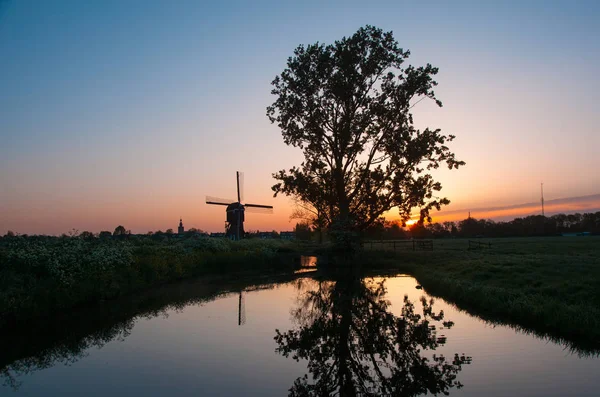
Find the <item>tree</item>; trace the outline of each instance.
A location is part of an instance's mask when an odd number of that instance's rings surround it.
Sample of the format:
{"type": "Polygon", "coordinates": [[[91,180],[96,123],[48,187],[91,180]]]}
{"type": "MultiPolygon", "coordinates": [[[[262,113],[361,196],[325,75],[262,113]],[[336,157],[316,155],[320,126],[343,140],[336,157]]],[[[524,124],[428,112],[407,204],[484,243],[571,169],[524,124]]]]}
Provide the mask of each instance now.
{"type": "Polygon", "coordinates": [[[458,234],[458,230],[455,223],[453,222],[447,221],[443,223],[444,227],[445,228],[447,233],[454,237],[455,236],[458,234]]]}
{"type": "Polygon", "coordinates": [[[400,48],[392,33],[367,25],[349,37],[345,37],[331,45],[318,43],[305,47],[301,44],[288,60],[286,69],[274,79],[272,94],[278,98],[267,109],[267,117],[280,128],[285,143],[302,149],[305,159],[300,166],[272,174],[278,182],[272,187],[275,196],[282,194],[293,196],[315,208],[324,224],[333,230],[354,232],[364,230],[379,219],[388,210],[398,207],[402,220],[409,219],[412,208],[419,207],[421,218],[430,220],[429,211],[449,203],[448,199],[433,196],[443,187],[427,172],[445,163],[451,170],[465,164],[457,160],[446,144],[454,139],[454,135],[443,135],[439,129],[418,130],[414,125],[410,110],[416,98],[431,98],[441,107],[441,102],[436,98],[433,89],[437,84],[433,77],[439,70],[429,64],[423,67],[403,66],[410,53],[400,48]]]}
{"type": "Polygon", "coordinates": [[[309,223],[305,222],[299,222],[301,223],[297,223],[294,229],[296,239],[300,241],[310,241],[312,232],[309,223]]]}
{"type": "Polygon", "coordinates": [[[103,239],[108,238],[110,238],[112,235],[110,231],[101,231],[99,234],[99,238],[103,239]]]}
{"type": "Polygon", "coordinates": [[[89,241],[96,239],[95,238],[95,234],[89,231],[84,231],[78,236],[84,240],[89,241]]]}
{"type": "Polygon", "coordinates": [[[122,236],[127,234],[127,230],[121,225],[120,225],[116,227],[113,233],[113,236],[122,236]]]}

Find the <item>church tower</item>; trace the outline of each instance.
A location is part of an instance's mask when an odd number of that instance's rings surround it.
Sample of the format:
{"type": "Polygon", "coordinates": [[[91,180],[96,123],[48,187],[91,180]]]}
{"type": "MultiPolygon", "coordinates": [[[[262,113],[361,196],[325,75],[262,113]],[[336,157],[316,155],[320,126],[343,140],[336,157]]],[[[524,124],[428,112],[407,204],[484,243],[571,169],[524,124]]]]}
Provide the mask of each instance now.
{"type": "Polygon", "coordinates": [[[184,228],[181,217],[180,220],[178,228],[178,234],[183,234],[184,232],[184,228]]]}

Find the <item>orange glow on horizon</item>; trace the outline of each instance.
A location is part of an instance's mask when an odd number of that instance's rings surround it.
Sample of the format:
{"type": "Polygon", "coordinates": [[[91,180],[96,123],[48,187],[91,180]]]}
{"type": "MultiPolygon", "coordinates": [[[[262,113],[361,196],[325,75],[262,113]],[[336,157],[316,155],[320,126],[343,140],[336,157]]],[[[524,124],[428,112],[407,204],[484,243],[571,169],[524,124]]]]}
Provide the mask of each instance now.
{"type": "MultiPolygon", "coordinates": [[[[470,212],[471,217],[477,219],[490,219],[496,221],[508,221],[516,218],[525,217],[533,215],[541,215],[541,204],[532,203],[522,205],[491,208],[482,208],[470,210],[461,210],[441,211],[436,213],[432,213],[432,223],[454,222],[461,221],[468,218],[470,212]]],[[[545,205],[545,212],[546,216],[550,216],[560,213],[576,213],[595,212],[600,210],[600,194],[588,197],[583,197],[576,201],[570,201],[570,199],[564,199],[568,202],[560,202],[564,200],[556,200],[556,202],[547,202],[545,205]]]]}

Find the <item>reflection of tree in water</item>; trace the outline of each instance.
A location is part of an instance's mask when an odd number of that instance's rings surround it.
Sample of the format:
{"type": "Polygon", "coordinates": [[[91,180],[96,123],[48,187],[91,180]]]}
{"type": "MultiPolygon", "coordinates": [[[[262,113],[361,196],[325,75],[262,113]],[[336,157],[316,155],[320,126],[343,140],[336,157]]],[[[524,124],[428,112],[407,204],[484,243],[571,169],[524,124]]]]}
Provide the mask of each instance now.
{"type": "Polygon", "coordinates": [[[348,277],[333,282],[327,281],[318,282],[314,288],[302,293],[298,306],[292,313],[298,327],[283,333],[276,331],[277,352],[287,357],[308,360],[308,369],[312,376],[310,383],[308,375],[297,379],[290,390],[290,396],[331,395],[349,396],[364,395],[385,395],[414,396],[427,393],[448,394],[449,389],[463,386],[456,378],[463,364],[470,364],[470,357],[456,355],[451,359],[436,354],[424,355],[425,350],[434,350],[445,342],[445,338],[436,336],[436,323],[443,321],[443,311],[436,314],[433,310],[433,300],[421,299],[423,309],[421,314],[416,313],[415,305],[405,297],[400,317],[389,312],[390,302],[385,299],[386,289],[383,281],[377,282],[348,277]]]}

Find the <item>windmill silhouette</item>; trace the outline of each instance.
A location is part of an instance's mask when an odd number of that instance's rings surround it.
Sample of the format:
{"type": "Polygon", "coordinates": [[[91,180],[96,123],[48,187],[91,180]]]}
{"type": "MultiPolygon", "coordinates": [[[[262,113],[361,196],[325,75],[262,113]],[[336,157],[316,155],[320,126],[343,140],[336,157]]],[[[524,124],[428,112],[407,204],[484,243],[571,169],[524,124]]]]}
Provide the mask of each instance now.
{"type": "Polygon", "coordinates": [[[226,236],[231,239],[238,240],[242,238],[245,233],[243,225],[245,218],[245,212],[272,213],[274,206],[257,204],[242,204],[243,198],[243,185],[241,189],[239,184],[243,184],[243,174],[238,171],[236,172],[237,192],[237,201],[224,199],[208,196],[206,198],[206,204],[226,206],[226,236]]]}

